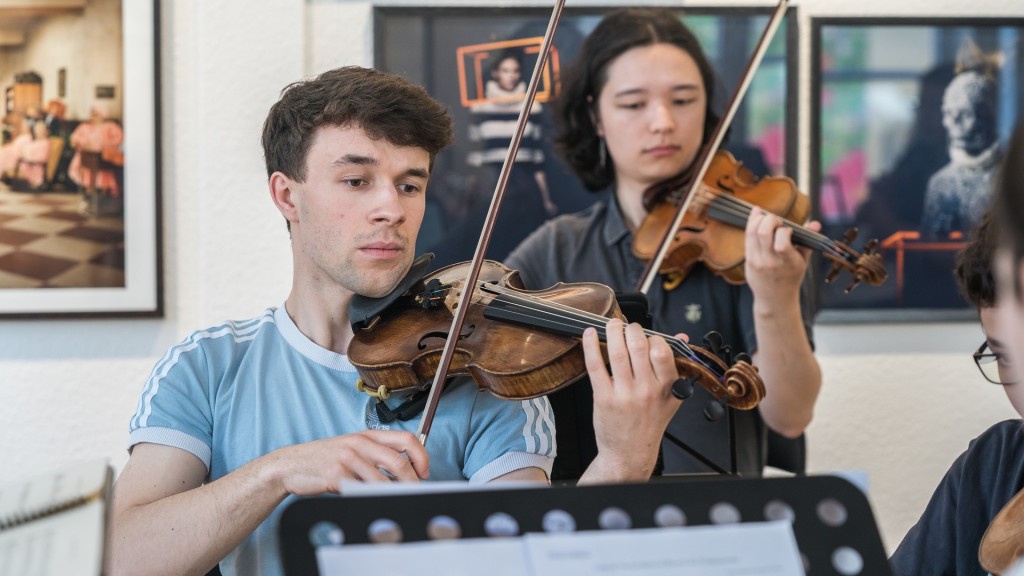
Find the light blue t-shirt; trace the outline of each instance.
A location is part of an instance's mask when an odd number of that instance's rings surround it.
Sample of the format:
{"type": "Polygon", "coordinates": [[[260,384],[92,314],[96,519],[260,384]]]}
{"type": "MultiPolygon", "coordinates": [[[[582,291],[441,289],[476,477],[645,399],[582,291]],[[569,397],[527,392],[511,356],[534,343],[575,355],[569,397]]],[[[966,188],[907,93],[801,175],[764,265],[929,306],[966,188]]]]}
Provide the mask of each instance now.
{"type": "MultiPolygon", "coordinates": [[[[420,418],[382,423],[377,416],[373,399],[354,388],[358,374],[345,356],[322,348],[302,334],[282,306],[267,309],[260,317],[197,331],[169,351],[152,370],[130,424],[130,446],[144,442],[173,446],[191,452],[207,466],[211,482],[280,447],[371,429],[417,431],[420,418]]],[[[549,475],[555,454],[555,434],[552,412],[546,398],[523,401],[506,401],[477,390],[471,380],[463,379],[450,383],[441,399],[426,446],[430,459],[430,480],[460,480],[481,483],[522,468],[537,467],[549,475]]],[[[295,497],[289,497],[241,544],[220,563],[224,574],[282,574],[276,532],[281,511],[295,497]]],[[[386,402],[393,409],[403,402],[404,395],[395,395],[386,402]]]]}

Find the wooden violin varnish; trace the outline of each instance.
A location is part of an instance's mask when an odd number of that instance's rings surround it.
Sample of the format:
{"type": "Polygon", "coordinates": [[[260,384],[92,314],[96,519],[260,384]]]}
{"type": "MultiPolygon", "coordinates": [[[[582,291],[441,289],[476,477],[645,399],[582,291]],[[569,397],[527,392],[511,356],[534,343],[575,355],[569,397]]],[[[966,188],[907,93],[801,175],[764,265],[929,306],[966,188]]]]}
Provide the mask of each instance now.
{"type": "Polygon", "coordinates": [[[983,537],[979,549],[979,560],[982,567],[994,575],[998,576],[1005,573],[1024,557],[1024,490],[1021,490],[1003,507],[990,524],[983,537]]]}

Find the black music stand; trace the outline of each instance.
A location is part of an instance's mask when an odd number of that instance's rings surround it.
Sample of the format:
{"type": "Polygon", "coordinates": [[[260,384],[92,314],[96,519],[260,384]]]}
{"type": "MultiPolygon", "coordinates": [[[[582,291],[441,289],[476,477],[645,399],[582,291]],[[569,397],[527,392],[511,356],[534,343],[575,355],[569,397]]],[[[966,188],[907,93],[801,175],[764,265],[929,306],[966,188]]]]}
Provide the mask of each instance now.
{"type": "Polygon", "coordinates": [[[600,530],[599,516],[612,506],[628,513],[632,528],[657,528],[656,511],[669,504],[684,512],[686,526],[711,525],[714,518],[738,518],[742,522],[790,519],[808,575],[857,575],[888,576],[892,574],[869,504],[863,493],[846,480],[830,476],[749,479],[729,477],[668,478],[648,483],[573,487],[549,487],[401,495],[347,497],[327,496],[298,499],[283,511],[279,529],[283,565],[287,576],[318,575],[316,550],[312,542],[325,527],[340,531],[344,544],[370,544],[369,527],[376,520],[388,519],[400,526],[402,542],[429,541],[427,527],[432,518],[447,516],[457,520],[463,538],[488,538],[484,523],[496,512],[513,516],[520,534],[543,531],[544,516],[551,510],[561,510],[573,516],[577,531],[600,530]]]}

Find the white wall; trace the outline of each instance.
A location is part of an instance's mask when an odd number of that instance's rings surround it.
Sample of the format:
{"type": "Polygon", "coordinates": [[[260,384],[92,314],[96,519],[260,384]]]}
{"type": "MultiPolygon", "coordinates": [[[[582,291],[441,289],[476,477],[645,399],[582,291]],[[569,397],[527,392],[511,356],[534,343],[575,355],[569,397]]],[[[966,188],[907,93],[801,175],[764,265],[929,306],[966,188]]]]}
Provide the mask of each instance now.
{"type": "MultiPolygon", "coordinates": [[[[0,321],[0,482],[94,456],[109,457],[118,468],[124,464],[127,423],[146,375],[159,356],[193,329],[226,319],[252,317],[266,306],[282,302],[289,288],[290,258],[283,223],[266,196],[259,137],[262,118],[282,87],[290,81],[340,64],[371,64],[372,3],[343,1],[264,0],[257,5],[244,0],[166,0],[162,6],[165,288],[166,318],[154,320],[0,321]]],[[[998,387],[981,383],[968,355],[983,337],[976,323],[892,325],[820,326],[817,331],[819,358],[825,374],[825,385],[809,435],[812,470],[863,469],[870,475],[872,500],[886,544],[892,548],[916,519],[939,478],[968,441],[996,421],[1015,416],[998,387]]],[[[810,15],[1021,15],[1019,0],[861,0],[807,0],[801,3],[801,55],[809,56],[810,15]]],[[[808,158],[807,83],[802,86],[802,158],[808,158]]],[[[481,0],[451,3],[460,5],[495,4],[481,0]]],[[[434,2],[411,0],[403,5],[428,5],[434,2]]]]}

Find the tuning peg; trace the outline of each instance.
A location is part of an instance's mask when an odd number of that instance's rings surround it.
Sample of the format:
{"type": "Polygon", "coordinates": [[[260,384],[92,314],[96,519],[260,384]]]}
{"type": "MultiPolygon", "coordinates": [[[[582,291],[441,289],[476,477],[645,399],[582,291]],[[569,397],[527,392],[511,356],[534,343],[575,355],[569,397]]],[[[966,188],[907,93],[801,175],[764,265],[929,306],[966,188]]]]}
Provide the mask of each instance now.
{"type": "Polygon", "coordinates": [[[719,348],[718,357],[727,365],[733,365],[733,357],[732,348],[730,344],[725,344],[719,348]]]}
{"type": "Polygon", "coordinates": [[[875,253],[879,244],[878,239],[872,239],[865,244],[863,252],[868,255],[875,253]]]}
{"type": "Polygon", "coordinates": [[[721,348],[722,348],[724,341],[721,335],[715,331],[709,331],[703,338],[704,347],[716,355],[721,348]]]}
{"type": "Polygon", "coordinates": [[[855,241],[859,233],[859,228],[854,227],[846,230],[844,234],[844,238],[843,242],[848,245],[855,241]]]}
{"type": "Polygon", "coordinates": [[[844,289],[844,293],[849,294],[860,282],[860,278],[854,277],[848,285],[844,289]]]}
{"type": "Polygon", "coordinates": [[[831,267],[825,277],[825,282],[831,284],[835,279],[841,271],[843,269],[836,263],[832,263],[831,267]]]}
{"type": "Polygon", "coordinates": [[[715,422],[721,419],[725,415],[726,409],[724,404],[714,399],[713,401],[709,402],[704,411],[704,415],[707,420],[711,422],[715,422]]]}
{"type": "Polygon", "coordinates": [[[735,362],[745,362],[749,364],[753,364],[751,356],[744,352],[742,352],[737,354],[734,358],[735,362]]]}
{"type": "Polygon", "coordinates": [[[684,401],[690,398],[694,392],[694,385],[696,381],[696,378],[680,378],[675,381],[672,386],[671,389],[672,394],[677,398],[684,401]]]}

